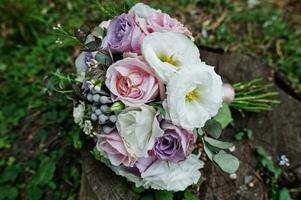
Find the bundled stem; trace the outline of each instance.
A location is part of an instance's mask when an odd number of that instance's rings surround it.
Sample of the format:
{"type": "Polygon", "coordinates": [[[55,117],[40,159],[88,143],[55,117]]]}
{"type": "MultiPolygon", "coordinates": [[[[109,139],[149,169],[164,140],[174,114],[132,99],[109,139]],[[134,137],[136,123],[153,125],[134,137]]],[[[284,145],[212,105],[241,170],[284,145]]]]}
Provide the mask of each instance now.
{"type": "Polygon", "coordinates": [[[271,111],[273,110],[273,106],[280,103],[280,100],[271,99],[279,94],[276,92],[270,92],[267,90],[273,86],[273,84],[264,84],[261,78],[257,79],[255,79],[250,81],[244,82],[240,82],[233,85],[233,86],[235,90],[235,97],[234,101],[229,106],[240,111],[241,112],[245,111],[252,112],[262,112],[271,111]]]}

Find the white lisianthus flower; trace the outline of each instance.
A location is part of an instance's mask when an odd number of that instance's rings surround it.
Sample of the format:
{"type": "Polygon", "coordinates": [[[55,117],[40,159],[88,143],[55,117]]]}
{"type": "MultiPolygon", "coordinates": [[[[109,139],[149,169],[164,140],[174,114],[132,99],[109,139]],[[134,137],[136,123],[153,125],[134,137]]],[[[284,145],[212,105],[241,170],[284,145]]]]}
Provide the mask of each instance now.
{"type": "Polygon", "coordinates": [[[157,12],[161,12],[160,10],[156,10],[152,8],[145,4],[141,3],[138,3],[134,5],[129,11],[129,13],[133,13],[137,15],[137,16],[142,18],[146,18],[153,14],[157,12]]]}
{"type": "Polygon", "coordinates": [[[84,120],[85,110],[85,103],[81,101],[80,102],[77,106],[73,108],[73,114],[74,122],[80,126],[81,127],[83,127],[84,123],[83,118],[84,120]]]}
{"type": "Polygon", "coordinates": [[[178,71],[196,63],[200,62],[200,55],[198,49],[192,41],[182,34],[170,32],[166,32],[162,33],[158,32],[154,32],[146,36],[143,41],[142,46],[142,54],[144,58],[148,63],[154,70],[163,83],[167,83],[178,71]]]}
{"type": "Polygon", "coordinates": [[[161,130],[158,122],[156,119],[156,110],[150,106],[144,105],[140,107],[130,107],[121,112],[118,116],[116,124],[116,127],[120,135],[125,141],[125,146],[127,150],[132,157],[148,157],[148,150],[152,149],[154,145],[156,137],[160,137],[163,135],[163,131],[161,130]]]}
{"type": "Polygon", "coordinates": [[[158,160],[153,163],[146,171],[141,174],[143,181],[143,186],[147,188],[152,187],[150,188],[172,191],[182,191],[192,184],[196,184],[201,176],[199,169],[203,167],[203,163],[196,155],[192,154],[184,160],[176,163],[168,161],[158,160]]]}
{"type": "MultiPolygon", "coordinates": [[[[174,162],[163,160],[158,160],[151,164],[146,171],[139,176],[128,171],[128,169],[121,165],[119,166],[114,166],[106,159],[102,160],[102,162],[112,169],[116,174],[124,177],[128,179],[129,181],[134,182],[136,187],[140,187],[156,189],[172,191],[182,191],[192,184],[196,184],[200,178],[201,174],[199,169],[203,168],[204,164],[197,155],[192,154],[184,160],[176,163],[174,162]]],[[[106,157],[105,155],[102,156],[106,157]]]]}
{"type": "Polygon", "coordinates": [[[189,69],[185,69],[178,72],[170,81],[167,86],[167,100],[165,104],[164,102],[165,107],[168,111],[169,116],[173,123],[188,129],[199,128],[203,127],[206,121],[212,117],[216,115],[223,102],[222,81],[220,76],[216,74],[213,67],[207,65],[203,62],[199,62],[199,64],[194,65],[189,69]]]}

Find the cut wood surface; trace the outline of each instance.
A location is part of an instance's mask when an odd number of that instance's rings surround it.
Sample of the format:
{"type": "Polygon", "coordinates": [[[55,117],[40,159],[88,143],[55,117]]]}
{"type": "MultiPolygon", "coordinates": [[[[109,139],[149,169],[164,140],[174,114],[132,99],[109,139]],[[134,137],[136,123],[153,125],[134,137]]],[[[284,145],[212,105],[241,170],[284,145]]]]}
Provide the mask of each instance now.
{"type": "MultiPolygon", "coordinates": [[[[280,105],[276,106],[273,112],[255,114],[250,112],[243,118],[239,113],[233,112],[235,128],[229,127],[223,131],[223,140],[233,142],[236,146],[234,153],[240,160],[240,167],[237,173],[237,179],[231,179],[228,174],[224,173],[210,162],[206,162],[205,167],[202,171],[203,181],[199,195],[200,199],[205,200],[222,200],[249,199],[256,200],[267,199],[266,187],[261,178],[255,169],[259,159],[254,154],[255,147],[259,145],[264,147],[269,152],[274,160],[278,154],[284,154],[290,159],[290,166],[283,168],[285,172],[282,177],[282,183],[290,187],[301,183],[301,103],[284,92],[279,87],[275,86],[274,90],[279,92],[280,105]],[[233,135],[244,128],[253,130],[254,134],[254,140],[245,140],[237,142],[233,141],[233,135]]],[[[83,160],[82,183],[79,200],[133,200],[140,198],[131,191],[125,179],[117,176],[108,168],[93,158],[89,151],[93,149],[93,146],[86,146],[83,150],[83,160]]],[[[268,67],[258,59],[248,56],[230,54],[220,54],[207,51],[201,50],[201,58],[208,64],[216,67],[216,71],[222,76],[224,82],[235,83],[241,81],[247,81],[256,78],[262,77],[267,81],[271,75],[268,67]]]]}

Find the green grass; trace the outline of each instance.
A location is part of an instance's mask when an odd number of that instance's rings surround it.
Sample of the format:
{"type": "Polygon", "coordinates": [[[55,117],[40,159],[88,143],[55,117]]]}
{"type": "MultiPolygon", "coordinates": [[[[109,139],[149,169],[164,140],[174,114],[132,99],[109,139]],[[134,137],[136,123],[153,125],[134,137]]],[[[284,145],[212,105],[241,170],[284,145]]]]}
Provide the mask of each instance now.
{"type": "MultiPolygon", "coordinates": [[[[58,22],[68,29],[75,28],[85,23],[92,27],[96,25],[103,19],[107,19],[109,15],[104,9],[104,4],[85,0],[72,1],[64,0],[45,1],[31,0],[16,1],[10,0],[2,0],[0,4],[0,85],[1,89],[0,102],[0,199],[47,199],[51,200],[60,199],[77,199],[80,183],[80,151],[73,147],[79,147],[80,130],[73,124],[72,113],[72,102],[53,94],[49,97],[45,92],[45,77],[58,69],[62,71],[74,71],[74,59],[79,52],[79,48],[66,41],[60,46],[54,42],[59,38],[52,29],[58,22]]],[[[261,57],[276,69],[282,70],[293,82],[295,87],[301,89],[300,82],[301,78],[301,43],[299,18],[298,11],[290,11],[291,7],[282,8],[273,3],[262,3],[250,9],[244,1],[234,1],[220,0],[216,1],[202,0],[180,0],[177,5],[171,0],[167,0],[163,5],[161,1],[152,1],[152,5],[177,16],[191,27],[199,45],[221,48],[229,52],[247,53],[261,57]],[[201,11],[202,15],[196,11],[201,11]]],[[[123,3],[118,9],[107,9],[113,13],[118,13],[127,8],[130,3],[129,0],[120,1],[116,2],[107,1],[106,5],[118,4],[123,3]]]]}

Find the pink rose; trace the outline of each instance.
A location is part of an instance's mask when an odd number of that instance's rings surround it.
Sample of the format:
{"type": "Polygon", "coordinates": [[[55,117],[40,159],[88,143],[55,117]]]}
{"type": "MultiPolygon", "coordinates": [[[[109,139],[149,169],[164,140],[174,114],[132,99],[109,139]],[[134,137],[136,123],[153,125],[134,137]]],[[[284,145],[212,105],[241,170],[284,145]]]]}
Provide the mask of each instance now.
{"type": "Polygon", "coordinates": [[[171,18],[168,14],[159,12],[156,12],[146,18],[147,26],[149,32],[165,32],[170,31],[178,33],[181,33],[186,35],[191,36],[191,32],[182,24],[177,20],[173,18],[171,18]]]}
{"type": "Polygon", "coordinates": [[[118,61],[110,66],[107,71],[105,84],[110,91],[113,95],[113,100],[120,100],[124,103],[129,106],[138,106],[151,101],[155,100],[159,93],[161,85],[149,66],[139,58],[134,58],[128,57],[118,61]]]}
{"type": "Polygon", "coordinates": [[[97,144],[97,148],[99,151],[103,151],[107,156],[110,161],[114,166],[118,166],[122,164],[127,167],[132,167],[135,163],[135,159],[130,157],[126,149],[123,140],[115,128],[111,133],[107,134],[102,134],[98,140],[97,144]]]}

